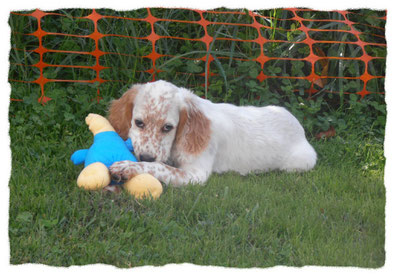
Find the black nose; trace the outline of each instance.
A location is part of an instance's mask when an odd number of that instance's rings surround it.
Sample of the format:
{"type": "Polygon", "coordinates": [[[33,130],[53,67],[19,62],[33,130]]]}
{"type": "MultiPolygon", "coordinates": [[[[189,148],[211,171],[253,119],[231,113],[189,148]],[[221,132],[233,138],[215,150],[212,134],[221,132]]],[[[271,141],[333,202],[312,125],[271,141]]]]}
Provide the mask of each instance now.
{"type": "Polygon", "coordinates": [[[148,154],[143,154],[139,155],[139,160],[141,161],[150,162],[154,162],[156,159],[156,157],[154,157],[148,154]]]}

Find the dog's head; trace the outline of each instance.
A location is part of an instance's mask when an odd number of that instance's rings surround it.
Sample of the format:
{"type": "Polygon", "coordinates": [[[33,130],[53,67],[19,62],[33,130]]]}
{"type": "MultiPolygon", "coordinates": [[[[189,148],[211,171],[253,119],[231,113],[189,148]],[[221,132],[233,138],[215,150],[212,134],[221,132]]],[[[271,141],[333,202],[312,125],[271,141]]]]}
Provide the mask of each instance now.
{"type": "Polygon", "coordinates": [[[196,155],[203,151],[207,146],[210,138],[210,122],[196,102],[196,96],[192,95],[189,91],[183,88],[179,88],[165,81],[158,81],[150,83],[135,85],[130,89],[120,98],[112,102],[109,112],[109,121],[122,138],[131,138],[136,156],[141,161],[153,162],[154,161],[167,163],[171,159],[172,152],[176,149],[178,152],[196,155]]]}

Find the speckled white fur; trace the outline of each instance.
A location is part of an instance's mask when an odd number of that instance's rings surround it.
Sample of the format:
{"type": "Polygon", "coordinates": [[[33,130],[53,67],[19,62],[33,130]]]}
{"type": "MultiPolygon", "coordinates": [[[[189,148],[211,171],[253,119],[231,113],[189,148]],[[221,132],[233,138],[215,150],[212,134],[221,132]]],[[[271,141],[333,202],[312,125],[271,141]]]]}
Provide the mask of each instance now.
{"type": "Polygon", "coordinates": [[[155,162],[118,162],[111,167],[111,174],[127,179],[137,174],[146,172],[152,174],[162,182],[178,186],[190,183],[205,183],[212,172],[222,173],[229,171],[235,171],[243,175],[253,172],[264,172],[269,170],[304,171],[312,169],[316,163],[317,155],[306,139],[304,130],[296,118],[284,108],[275,106],[258,107],[248,106],[239,107],[231,104],[216,104],[195,95],[187,89],[177,87],[165,81],[158,81],[133,87],[138,91],[134,99],[131,123],[131,127],[128,133],[132,140],[137,157],[142,154],[147,154],[156,158],[155,162]],[[186,151],[182,146],[180,137],[187,133],[188,124],[182,133],[177,133],[183,108],[189,113],[198,112],[206,120],[205,124],[199,125],[200,131],[207,133],[208,142],[199,148],[198,152],[186,151]],[[142,120],[149,118],[143,131],[133,123],[138,117],[142,120]],[[164,123],[172,124],[175,128],[170,133],[162,134],[161,129],[164,123]]]}

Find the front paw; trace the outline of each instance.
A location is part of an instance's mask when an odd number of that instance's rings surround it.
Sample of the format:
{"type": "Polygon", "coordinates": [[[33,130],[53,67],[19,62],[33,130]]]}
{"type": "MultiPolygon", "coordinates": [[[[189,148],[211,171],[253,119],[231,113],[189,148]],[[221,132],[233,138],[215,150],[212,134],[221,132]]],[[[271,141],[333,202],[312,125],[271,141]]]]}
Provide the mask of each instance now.
{"type": "Polygon", "coordinates": [[[129,180],[130,179],[139,174],[140,174],[140,167],[137,162],[125,161],[119,161],[121,162],[117,162],[110,166],[110,171],[112,179],[118,182],[125,181],[129,180]]]}

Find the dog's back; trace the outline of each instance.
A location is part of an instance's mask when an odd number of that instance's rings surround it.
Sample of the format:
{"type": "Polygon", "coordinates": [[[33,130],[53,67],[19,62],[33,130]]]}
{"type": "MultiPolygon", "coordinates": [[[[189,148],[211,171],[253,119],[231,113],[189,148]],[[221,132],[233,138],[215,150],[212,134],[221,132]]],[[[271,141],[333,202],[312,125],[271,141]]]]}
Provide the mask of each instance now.
{"type": "Polygon", "coordinates": [[[257,107],[247,106],[239,107],[229,104],[211,104],[210,109],[207,109],[207,117],[212,121],[212,142],[216,148],[216,154],[213,171],[215,172],[236,171],[242,174],[246,174],[252,172],[262,172],[277,169],[292,171],[292,170],[301,171],[310,169],[315,165],[316,159],[316,154],[314,150],[307,141],[305,136],[304,129],[296,118],[284,108],[275,106],[257,107]]]}

